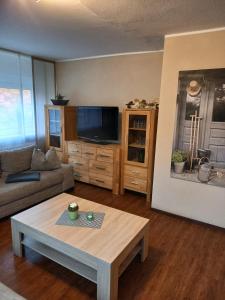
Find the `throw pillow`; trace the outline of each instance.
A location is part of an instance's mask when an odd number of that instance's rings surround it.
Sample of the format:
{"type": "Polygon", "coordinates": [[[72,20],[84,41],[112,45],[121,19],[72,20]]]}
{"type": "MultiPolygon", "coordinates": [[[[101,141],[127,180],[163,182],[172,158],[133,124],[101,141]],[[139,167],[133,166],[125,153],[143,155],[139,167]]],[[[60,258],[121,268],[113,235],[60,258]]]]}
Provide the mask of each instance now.
{"type": "Polygon", "coordinates": [[[45,155],[40,149],[34,149],[32,157],[31,168],[32,170],[41,171],[45,171],[57,169],[61,167],[61,163],[54,148],[50,149],[49,149],[45,155]]]}
{"type": "Polygon", "coordinates": [[[33,147],[28,147],[24,148],[8,151],[1,152],[1,171],[3,172],[16,173],[25,171],[29,169],[30,169],[33,149],[33,147]]]}

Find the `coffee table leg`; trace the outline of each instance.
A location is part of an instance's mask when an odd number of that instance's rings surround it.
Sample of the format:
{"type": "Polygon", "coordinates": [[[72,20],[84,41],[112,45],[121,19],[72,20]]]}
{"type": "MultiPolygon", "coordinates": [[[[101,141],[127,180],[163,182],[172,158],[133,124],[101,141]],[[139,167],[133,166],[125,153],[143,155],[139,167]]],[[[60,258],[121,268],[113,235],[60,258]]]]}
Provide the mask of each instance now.
{"type": "Polygon", "coordinates": [[[12,243],[13,249],[14,254],[20,257],[23,255],[23,249],[21,241],[22,241],[22,234],[18,229],[17,223],[15,221],[11,220],[12,239],[12,243]]]}
{"type": "Polygon", "coordinates": [[[146,226],[144,233],[144,235],[141,243],[142,247],[141,252],[141,261],[144,262],[148,255],[149,245],[149,226],[146,226]]]}
{"type": "Polygon", "coordinates": [[[103,263],[105,262],[100,262],[98,266],[97,277],[97,300],[115,300],[117,299],[118,289],[118,268],[114,267],[113,264],[103,263]]]}

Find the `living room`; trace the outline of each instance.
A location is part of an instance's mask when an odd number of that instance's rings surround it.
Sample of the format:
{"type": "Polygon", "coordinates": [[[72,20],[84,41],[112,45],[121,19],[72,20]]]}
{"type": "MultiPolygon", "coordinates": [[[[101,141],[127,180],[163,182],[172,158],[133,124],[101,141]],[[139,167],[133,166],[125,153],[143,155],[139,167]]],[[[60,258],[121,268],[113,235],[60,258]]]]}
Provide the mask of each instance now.
{"type": "Polygon", "coordinates": [[[224,267],[225,263],[225,77],[225,4],[221,1],[191,1],[187,3],[178,1],[97,1],[7,0],[0,3],[0,147],[1,167],[0,190],[0,267],[0,299],[156,299],[224,299],[225,291],[224,267]],[[104,112],[109,125],[104,131],[94,131],[92,110],[98,115],[104,112]],[[8,180],[18,180],[18,174],[22,182],[5,183],[8,180]],[[54,105],[50,99],[58,101],[62,105],[54,105]],[[89,131],[81,131],[85,126],[89,131]]]}

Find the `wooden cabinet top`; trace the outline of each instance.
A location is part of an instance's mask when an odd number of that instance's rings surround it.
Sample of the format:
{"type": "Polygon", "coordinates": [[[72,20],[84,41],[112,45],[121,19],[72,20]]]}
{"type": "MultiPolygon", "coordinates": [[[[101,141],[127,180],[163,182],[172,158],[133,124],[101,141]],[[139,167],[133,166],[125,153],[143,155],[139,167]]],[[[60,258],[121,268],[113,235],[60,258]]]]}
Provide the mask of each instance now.
{"type": "Polygon", "coordinates": [[[48,109],[72,109],[70,108],[74,109],[75,107],[76,106],[64,105],[55,105],[47,104],[44,106],[48,109]]]}
{"type": "Polygon", "coordinates": [[[88,147],[93,147],[105,149],[114,149],[119,148],[122,146],[119,144],[101,144],[89,142],[86,142],[82,140],[77,139],[79,140],[68,141],[68,143],[73,143],[81,145],[88,147]]]}

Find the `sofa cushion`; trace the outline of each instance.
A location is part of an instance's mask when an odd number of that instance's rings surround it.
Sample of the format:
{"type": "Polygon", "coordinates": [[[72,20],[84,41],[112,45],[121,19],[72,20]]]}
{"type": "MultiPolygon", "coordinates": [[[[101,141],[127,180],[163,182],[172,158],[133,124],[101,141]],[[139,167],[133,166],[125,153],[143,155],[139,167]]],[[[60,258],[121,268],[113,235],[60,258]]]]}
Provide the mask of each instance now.
{"type": "Polygon", "coordinates": [[[28,148],[16,149],[18,150],[7,151],[1,152],[0,156],[1,162],[1,168],[2,172],[6,172],[13,173],[22,172],[27,170],[30,169],[33,149],[33,147],[26,147],[28,148]]]}
{"type": "Polygon", "coordinates": [[[41,191],[55,185],[59,184],[63,182],[63,174],[58,172],[46,171],[42,171],[41,174],[41,181],[25,182],[6,184],[5,181],[5,174],[0,180],[0,206],[4,205],[13,201],[19,200],[23,198],[33,194],[41,191]]]}
{"type": "Polygon", "coordinates": [[[61,167],[61,163],[57,155],[56,150],[52,148],[53,149],[49,149],[45,155],[40,149],[34,149],[33,151],[31,165],[31,169],[34,170],[38,171],[45,170],[53,170],[57,169],[61,167]]]}

